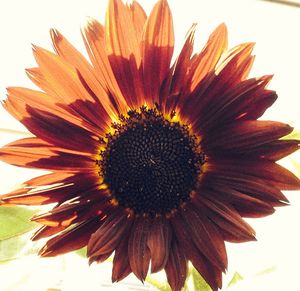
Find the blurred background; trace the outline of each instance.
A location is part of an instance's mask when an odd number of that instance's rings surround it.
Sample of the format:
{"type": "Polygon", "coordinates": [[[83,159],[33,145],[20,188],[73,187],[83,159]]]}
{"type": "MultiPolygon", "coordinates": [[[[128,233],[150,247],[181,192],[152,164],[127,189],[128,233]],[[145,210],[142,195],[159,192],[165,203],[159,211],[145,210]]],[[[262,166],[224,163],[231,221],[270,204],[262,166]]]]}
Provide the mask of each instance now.
{"type": "MultiPolygon", "coordinates": [[[[287,122],[300,131],[300,7],[300,1],[290,2],[286,1],[232,0],[184,0],[169,0],[174,19],[176,43],[175,57],[183,44],[185,34],[193,23],[198,23],[197,35],[195,43],[195,50],[200,50],[215,27],[222,22],[227,23],[229,34],[229,45],[233,46],[242,42],[253,41],[257,43],[255,50],[256,59],[251,76],[260,76],[266,74],[275,74],[270,88],[277,91],[279,98],[273,107],[267,111],[263,118],[287,122]]],[[[31,43],[51,49],[49,29],[53,27],[59,29],[80,51],[85,52],[79,28],[84,25],[88,16],[103,21],[108,0],[87,0],[83,1],[63,0],[42,1],[38,0],[11,0],[0,3],[0,100],[5,99],[7,86],[34,87],[25,75],[24,69],[36,66],[31,51],[31,43]]],[[[229,259],[229,267],[228,274],[224,275],[224,291],[236,271],[244,278],[229,289],[237,291],[246,291],[250,290],[263,291],[298,290],[298,284],[300,253],[300,192],[290,192],[286,194],[292,205],[278,209],[274,215],[258,220],[246,220],[256,229],[258,242],[239,244],[227,244],[229,259]]],[[[40,259],[34,254],[39,245],[28,242],[30,234],[21,237],[19,242],[21,253],[10,255],[8,251],[12,244],[16,244],[15,240],[0,240],[0,291],[69,291],[86,290],[90,291],[107,290],[157,290],[146,282],[144,286],[133,276],[118,284],[110,285],[111,269],[110,262],[89,267],[86,260],[75,253],[52,259],[40,259]]],[[[38,175],[42,172],[17,168],[0,162],[0,194],[7,192],[21,182],[38,175]]],[[[0,130],[0,146],[27,135],[26,130],[0,107],[0,128],[9,130],[0,130]]],[[[300,151],[280,162],[300,177],[300,151]]],[[[139,0],[148,14],[156,1],[152,0],[139,0]]],[[[4,216],[0,212],[0,229],[5,225],[4,216]]],[[[163,278],[163,274],[158,274],[158,279],[163,278]]],[[[29,224],[28,229],[36,226],[29,224]]]]}

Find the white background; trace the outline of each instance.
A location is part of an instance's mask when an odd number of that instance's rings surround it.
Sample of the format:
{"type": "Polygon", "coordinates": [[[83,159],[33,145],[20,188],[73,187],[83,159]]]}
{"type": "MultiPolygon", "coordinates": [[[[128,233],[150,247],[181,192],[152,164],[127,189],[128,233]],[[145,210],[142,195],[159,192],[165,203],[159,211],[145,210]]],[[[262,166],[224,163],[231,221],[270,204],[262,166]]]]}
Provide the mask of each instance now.
{"type": "MultiPolygon", "coordinates": [[[[211,31],[221,22],[226,22],[229,32],[229,42],[231,46],[247,41],[257,41],[255,52],[257,56],[252,75],[275,74],[270,87],[278,92],[279,98],[273,107],[265,114],[264,118],[287,122],[300,130],[300,73],[300,40],[299,36],[300,22],[300,9],[260,1],[206,0],[170,0],[169,3],[173,13],[176,37],[176,47],[175,54],[177,54],[183,42],[185,34],[193,22],[198,22],[198,33],[195,44],[197,49],[201,48],[211,31]]],[[[79,50],[84,51],[79,29],[85,22],[88,16],[95,17],[103,23],[107,0],[47,0],[16,0],[6,1],[0,0],[0,98],[4,100],[7,86],[22,86],[33,87],[23,69],[35,66],[31,51],[31,43],[50,49],[51,45],[48,31],[51,27],[58,28],[79,50]]],[[[286,194],[293,206],[279,209],[273,216],[249,222],[256,228],[258,242],[235,245],[228,245],[229,261],[229,274],[223,280],[227,282],[234,271],[239,271],[246,279],[231,290],[255,290],[260,291],[299,290],[300,232],[299,224],[300,218],[300,192],[290,192],[286,194]],[[277,269],[268,275],[260,276],[254,275],[262,270],[273,266],[277,269]]],[[[44,260],[33,258],[27,258],[8,265],[0,265],[1,290],[42,291],[54,286],[63,286],[63,290],[106,290],[103,286],[99,289],[99,282],[109,283],[111,267],[95,266],[89,269],[85,260],[81,260],[70,254],[63,258],[44,260]],[[17,288],[15,282],[22,282],[17,288]],[[61,278],[64,283],[59,283],[61,278]]],[[[4,164],[0,164],[0,193],[4,192],[38,172],[15,168],[4,164]]],[[[7,128],[24,131],[23,127],[6,114],[1,107],[0,112],[0,128],[7,128]]],[[[0,145],[22,136],[0,131],[0,145]]],[[[155,2],[150,0],[140,0],[148,13],[155,2]]],[[[290,158],[282,162],[295,172],[290,158]]],[[[295,154],[291,158],[300,164],[300,154],[295,154]]],[[[128,281],[139,284],[137,280],[132,278],[128,281]]],[[[120,285],[114,285],[115,290],[120,290],[120,285]]]]}

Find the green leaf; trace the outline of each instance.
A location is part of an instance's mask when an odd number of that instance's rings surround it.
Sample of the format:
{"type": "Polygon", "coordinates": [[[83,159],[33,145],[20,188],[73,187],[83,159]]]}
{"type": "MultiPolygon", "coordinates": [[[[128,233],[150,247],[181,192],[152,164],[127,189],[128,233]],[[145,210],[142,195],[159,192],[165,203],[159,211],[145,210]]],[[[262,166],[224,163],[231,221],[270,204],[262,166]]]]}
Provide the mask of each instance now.
{"type": "Polygon", "coordinates": [[[30,235],[26,234],[18,236],[17,236],[4,240],[0,241],[0,264],[6,263],[13,260],[21,257],[24,256],[35,254],[37,254],[39,248],[38,243],[30,241],[30,235]]]}
{"type": "Polygon", "coordinates": [[[240,281],[244,279],[238,272],[235,272],[232,278],[228,284],[227,287],[228,288],[234,285],[240,281]]]}
{"type": "Polygon", "coordinates": [[[150,276],[147,276],[146,278],[146,282],[147,282],[158,289],[160,291],[172,291],[170,287],[167,283],[163,282],[161,282],[157,280],[150,276]]]}
{"type": "Polygon", "coordinates": [[[16,237],[12,237],[12,238],[0,241],[0,263],[5,263],[15,259],[18,258],[22,250],[25,246],[27,242],[26,242],[22,236],[18,236],[16,237]]]}
{"type": "Polygon", "coordinates": [[[260,276],[269,274],[274,272],[275,270],[276,272],[276,266],[273,266],[269,267],[257,273],[256,276],[260,276]]]}
{"type": "Polygon", "coordinates": [[[300,139],[300,131],[295,130],[289,134],[288,135],[283,137],[282,139],[286,140],[295,139],[300,139]]]}
{"type": "Polygon", "coordinates": [[[198,272],[195,268],[192,268],[191,273],[193,281],[194,289],[195,290],[208,291],[212,291],[212,290],[203,278],[198,272]]]}
{"type": "Polygon", "coordinates": [[[292,160],[292,163],[296,170],[299,177],[300,177],[300,163],[296,162],[297,161],[292,160]]]}
{"type": "Polygon", "coordinates": [[[21,235],[37,227],[38,224],[29,220],[38,211],[36,210],[30,209],[22,207],[16,206],[0,206],[0,241],[8,239],[17,236],[21,235]]]}
{"type": "Polygon", "coordinates": [[[76,249],[75,254],[76,254],[84,258],[88,257],[87,256],[87,248],[85,247],[82,248],[77,250],[76,249]]]}

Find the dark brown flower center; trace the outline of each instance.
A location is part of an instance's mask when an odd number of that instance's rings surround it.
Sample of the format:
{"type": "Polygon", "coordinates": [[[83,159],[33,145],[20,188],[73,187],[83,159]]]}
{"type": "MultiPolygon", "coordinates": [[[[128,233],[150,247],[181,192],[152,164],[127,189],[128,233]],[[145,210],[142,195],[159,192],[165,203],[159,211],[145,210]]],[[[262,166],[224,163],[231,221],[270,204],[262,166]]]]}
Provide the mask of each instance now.
{"type": "Polygon", "coordinates": [[[167,213],[189,199],[191,191],[195,188],[201,166],[204,162],[204,156],[199,149],[197,138],[190,135],[187,126],[183,126],[176,122],[168,121],[155,109],[151,110],[143,107],[136,111],[130,111],[127,118],[120,116],[120,123],[113,125],[115,131],[113,135],[108,133],[105,150],[101,152],[99,161],[100,173],[113,196],[121,206],[132,209],[135,213],[162,214],[167,213]]]}

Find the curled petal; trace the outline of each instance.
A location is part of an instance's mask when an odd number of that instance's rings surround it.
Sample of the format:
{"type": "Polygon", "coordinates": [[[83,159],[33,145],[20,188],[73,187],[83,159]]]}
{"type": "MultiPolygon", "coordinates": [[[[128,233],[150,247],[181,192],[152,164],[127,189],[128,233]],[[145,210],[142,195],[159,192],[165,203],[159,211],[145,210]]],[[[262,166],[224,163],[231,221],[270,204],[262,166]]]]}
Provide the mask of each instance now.
{"type": "Polygon", "coordinates": [[[107,208],[108,194],[103,190],[97,188],[87,190],[86,193],[80,193],[80,196],[76,197],[57,206],[53,209],[45,213],[33,216],[32,220],[36,221],[45,225],[54,226],[68,226],[77,222],[83,221],[89,219],[102,213],[103,209],[107,208]]]}
{"type": "Polygon", "coordinates": [[[85,246],[86,246],[92,233],[101,225],[101,216],[96,217],[81,223],[70,229],[68,229],[47,241],[45,246],[39,251],[39,255],[46,257],[50,257],[55,256],[76,250],[85,246]]]}
{"type": "Polygon", "coordinates": [[[99,229],[92,235],[89,241],[87,253],[88,257],[96,257],[100,255],[106,254],[110,252],[111,253],[114,251],[123,235],[130,229],[132,220],[126,216],[128,215],[118,209],[113,211],[110,215],[105,218],[103,223],[99,229]]]}
{"type": "Polygon", "coordinates": [[[57,234],[61,232],[67,228],[67,226],[60,225],[58,226],[50,226],[44,225],[35,232],[31,238],[31,240],[36,241],[40,239],[52,236],[57,234]]]}
{"type": "Polygon", "coordinates": [[[49,204],[55,202],[61,203],[79,195],[92,187],[96,187],[99,183],[95,177],[89,173],[65,173],[60,171],[35,178],[25,182],[15,190],[9,193],[2,195],[1,199],[4,203],[8,204],[31,205],[36,205],[49,204]]]}

